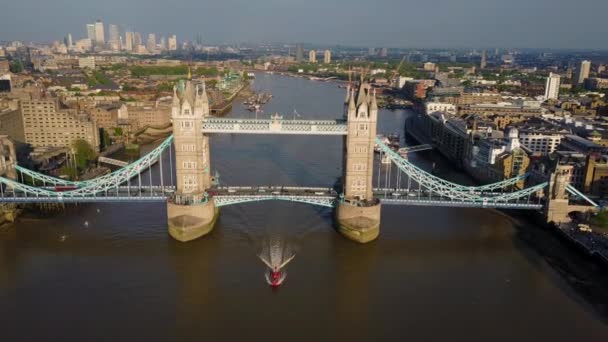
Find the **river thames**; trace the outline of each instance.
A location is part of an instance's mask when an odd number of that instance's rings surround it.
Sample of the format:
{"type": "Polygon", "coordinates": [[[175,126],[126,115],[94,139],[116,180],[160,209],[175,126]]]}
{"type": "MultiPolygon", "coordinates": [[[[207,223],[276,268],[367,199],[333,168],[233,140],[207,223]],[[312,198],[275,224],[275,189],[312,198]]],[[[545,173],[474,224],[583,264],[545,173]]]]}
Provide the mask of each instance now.
{"type": "MultiPolygon", "coordinates": [[[[184,244],[168,237],[165,204],[95,204],[70,207],[68,211],[49,217],[24,216],[18,223],[0,230],[0,341],[218,341],[222,340],[310,341],[341,340],[358,341],[384,340],[395,341],[608,341],[608,272],[573,250],[547,230],[497,211],[484,209],[383,206],[380,239],[364,246],[346,240],[334,230],[331,209],[284,202],[262,202],[222,208],[217,226],[209,236],[184,244]],[[256,257],[256,244],[265,238],[280,236],[296,245],[297,255],[287,268],[288,276],[282,287],[275,291],[264,282],[264,264],[256,257]]],[[[333,186],[342,173],[342,137],[224,135],[211,137],[212,170],[219,172],[221,185],[276,185],[333,186]]],[[[274,93],[274,99],[264,107],[264,118],[278,111],[286,118],[329,119],[341,117],[345,91],[334,84],[259,73],[253,88],[274,93]]],[[[380,111],[378,132],[403,134],[403,125],[411,111],[380,111]]],[[[409,159],[426,168],[435,160],[440,175],[467,182],[466,176],[457,173],[439,156],[427,150],[409,159]]],[[[254,117],[240,104],[235,104],[231,117],[254,117]]]]}

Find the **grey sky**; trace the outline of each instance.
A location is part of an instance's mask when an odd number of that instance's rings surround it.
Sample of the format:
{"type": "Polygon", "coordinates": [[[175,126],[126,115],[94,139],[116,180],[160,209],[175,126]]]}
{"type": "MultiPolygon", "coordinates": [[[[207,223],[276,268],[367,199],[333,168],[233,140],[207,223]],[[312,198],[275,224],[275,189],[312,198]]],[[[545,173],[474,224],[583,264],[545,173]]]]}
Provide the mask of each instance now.
{"type": "Polygon", "coordinates": [[[348,0],[94,0],[0,0],[0,40],[48,41],[61,38],[71,32],[75,38],[85,36],[85,24],[100,18],[106,24],[113,23],[132,28],[139,32],[174,33],[181,39],[193,39],[199,32],[206,42],[305,42],[309,43],[399,47],[517,47],[584,48],[608,49],[608,26],[605,21],[608,10],[608,0],[348,0]]]}

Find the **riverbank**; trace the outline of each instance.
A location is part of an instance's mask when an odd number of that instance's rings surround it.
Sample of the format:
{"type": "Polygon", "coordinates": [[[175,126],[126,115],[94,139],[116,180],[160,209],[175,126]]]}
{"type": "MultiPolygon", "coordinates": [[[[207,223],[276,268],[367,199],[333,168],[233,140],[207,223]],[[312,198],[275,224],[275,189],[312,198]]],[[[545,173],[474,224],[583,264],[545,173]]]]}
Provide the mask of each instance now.
{"type": "MultiPolygon", "coordinates": [[[[527,219],[532,223],[540,225],[548,229],[561,238],[565,242],[576,250],[594,258],[605,266],[608,266],[608,234],[581,232],[574,223],[557,225],[547,223],[541,212],[535,212],[533,217],[526,215],[527,219]]],[[[404,131],[406,135],[420,144],[432,144],[431,140],[418,133],[413,131],[411,122],[414,118],[409,119],[411,120],[406,120],[404,131]]],[[[443,151],[438,149],[442,156],[460,171],[462,171],[476,183],[480,184],[481,179],[477,175],[473,174],[468,167],[463,167],[457,162],[443,151]]],[[[513,214],[505,212],[505,214],[512,216],[513,214]]]]}

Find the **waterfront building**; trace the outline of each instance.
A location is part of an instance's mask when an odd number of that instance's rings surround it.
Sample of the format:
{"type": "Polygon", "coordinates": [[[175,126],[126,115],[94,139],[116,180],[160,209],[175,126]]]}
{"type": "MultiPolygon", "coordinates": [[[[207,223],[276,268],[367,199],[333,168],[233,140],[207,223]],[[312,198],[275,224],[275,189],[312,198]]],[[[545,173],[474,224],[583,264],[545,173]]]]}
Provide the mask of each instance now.
{"type": "Polygon", "coordinates": [[[546,81],[544,100],[554,99],[558,99],[559,95],[560,83],[560,75],[558,74],[550,73],[546,81]]]}
{"type": "MultiPolygon", "coordinates": [[[[126,109],[129,124],[136,129],[147,127],[163,127],[171,123],[171,109],[170,104],[157,101],[154,103],[150,103],[139,105],[129,105],[126,109]]],[[[124,118],[124,112],[118,114],[124,118]]]]}
{"type": "Polygon", "coordinates": [[[590,154],[594,153],[596,154],[600,154],[604,152],[606,148],[596,143],[581,137],[577,135],[566,135],[562,141],[560,147],[560,149],[577,152],[585,154],[590,154]]]}
{"type": "MultiPolygon", "coordinates": [[[[471,155],[471,164],[467,165],[467,169],[474,177],[483,182],[496,182],[522,175],[526,173],[530,164],[530,159],[526,150],[521,145],[519,139],[519,134],[517,128],[512,128],[508,132],[507,139],[485,138],[479,139],[472,148],[471,155]]],[[[523,188],[524,182],[523,180],[515,184],[519,188],[523,188]]]]}
{"type": "Polygon", "coordinates": [[[118,103],[117,104],[101,105],[90,109],[88,112],[90,119],[93,120],[98,127],[106,129],[113,128],[118,126],[118,122],[119,112],[122,109],[126,110],[126,105],[118,103]]]}
{"type": "Polygon", "coordinates": [[[315,63],[317,62],[316,55],[316,51],[314,50],[310,50],[309,53],[309,62],[311,63],[315,63]]]}
{"type": "Polygon", "coordinates": [[[74,109],[61,109],[58,99],[46,99],[24,100],[20,101],[20,110],[23,122],[25,142],[35,147],[71,147],[76,140],[84,140],[88,142],[95,151],[99,151],[99,133],[97,125],[85,114],[78,114],[74,109]]]}
{"type": "Polygon", "coordinates": [[[101,46],[105,45],[105,39],[104,26],[101,20],[97,20],[95,24],[95,45],[97,46],[101,46]]]}
{"type": "Polygon", "coordinates": [[[583,60],[577,68],[575,74],[575,78],[573,84],[576,85],[582,85],[587,78],[589,77],[591,66],[591,62],[587,60],[583,60]]]}
{"type": "Polygon", "coordinates": [[[330,50],[325,50],[324,53],[324,64],[330,64],[331,62],[332,57],[331,52],[330,50]]]}
{"type": "Polygon", "coordinates": [[[303,61],[304,57],[304,52],[303,48],[301,44],[297,44],[296,47],[296,62],[300,63],[303,61]]]}

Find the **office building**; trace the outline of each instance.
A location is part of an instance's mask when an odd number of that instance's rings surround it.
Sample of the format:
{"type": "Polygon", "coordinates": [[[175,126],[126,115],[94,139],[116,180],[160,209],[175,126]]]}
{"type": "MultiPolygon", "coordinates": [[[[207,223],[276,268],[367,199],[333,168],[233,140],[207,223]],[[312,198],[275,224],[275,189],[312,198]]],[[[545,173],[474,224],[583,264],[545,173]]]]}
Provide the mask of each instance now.
{"type": "Polygon", "coordinates": [[[301,44],[298,44],[296,47],[296,62],[302,62],[304,58],[304,52],[303,48],[301,44]]]}
{"type": "Polygon", "coordinates": [[[591,62],[586,60],[583,60],[577,69],[575,73],[574,85],[582,85],[584,82],[589,76],[590,71],[591,67],[591,62]]]}
{"type": "Polygon", "coordinates": [[[331,51],[329,50],[325,50],[324,53],[324,63],[326,64],[330,64],[331,62],[331,51]]]}
{"type": "Polygon", "coordinates": [[[172,35],[172,36],[168,38],[168,49],[169,51],[173,51],[177,50],[177,40],[176,35],[172,35]]]}
{"type": "Polygon", "coordinates": [[[122,48],[127,51],[132,51],[134,46],[134,33],[132,32],[125,32],[125,39],[122,48]]]}
{"type": "Polygon", "coordinates": [[[309,53],[309,62],[311,63],[315,63],[317,62],[316,57],[316,51],[314,50],[310,50],[309,53]]]}
{"type": "Polygon", "coordinates": [[[143,42],[141,34],[137,32],[135,32],[133,36],[133,50],[136,50],[143,42]]]}
{"type": "Polygon", "coordinates": [[[71,147],[76,140],[84,140],[88,142],[95,151],[99,151],[99,133],[96,124],[85,115],[79,114],[74,109],[60,109],[59,102],[57,99],[42,99],[38,100],[22,100],[20,104],[20,110],[22,118],[25,138],[25,142],[35,147],[71,147]]]}
{"type": "Polygon", "coordinates": [[[546,81],[544,100],[553,99],[558,99],[560,86],[560,75],[552,73],[550,73],[550,74],[546,81]]]}
{"type": "Polygon", "coordinates": [[[487,61],[486,52],[485,50],[483,51],[482,52],[480,64],[480,69],[485,69],[487,65],[487,61]]]}
{"type": "Polygon", "coordinates": [[[103,23],[99,20],[97,20],[95,24],[95,45],[99,46],[103,46],[105,43],[105,36],[103,23]]]}
{"type": "Polygon", "coordinates": [[[91,42],[94,42],[95,40],[95,25],[93,24],[87,24],[86,27],[87,34],[87,38],[91,40],[91,42]]]}
{"type": "Polygon", "coordinates": [[[156,38],[155,34],[151,33],[148,36],[147,40],[146,47],[149,52],[152,52],[156,50],[156,38]]]}
{"type": "Polygon", "coordinates": [[[120,49],[120,40],[119,29],[117,25],[111,24],[109,26],[109,44],[111,49],[115,51],[116,51],[120,49]]]}

